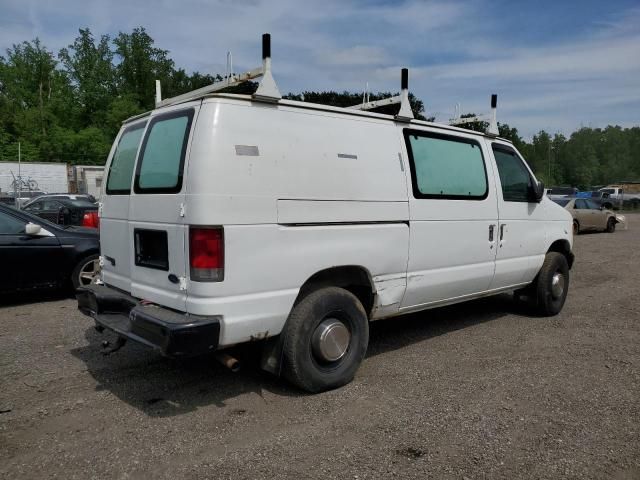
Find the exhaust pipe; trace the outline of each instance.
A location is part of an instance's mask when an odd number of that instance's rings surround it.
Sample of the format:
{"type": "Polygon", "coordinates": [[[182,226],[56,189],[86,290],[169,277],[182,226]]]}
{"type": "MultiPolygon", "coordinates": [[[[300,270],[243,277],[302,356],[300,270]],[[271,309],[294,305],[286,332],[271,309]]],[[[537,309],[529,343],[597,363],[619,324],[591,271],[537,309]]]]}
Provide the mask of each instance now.
{"type": "Polygon", "coordinates": [[[223,352],[216,352],[215,357],[219,362],[230,370],[235,373],[241,369],[241,363],[239,360],[232,356],[223,352]]]}

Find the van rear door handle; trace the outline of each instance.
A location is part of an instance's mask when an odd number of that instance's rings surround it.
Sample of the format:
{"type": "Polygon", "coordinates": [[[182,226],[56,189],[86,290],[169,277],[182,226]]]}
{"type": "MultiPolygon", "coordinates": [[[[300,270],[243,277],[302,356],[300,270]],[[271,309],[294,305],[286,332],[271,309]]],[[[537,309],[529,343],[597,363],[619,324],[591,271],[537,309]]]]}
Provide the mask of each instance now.
{"type": "Polygon", "coordinates": [[[501,224],[500,227],[500,234],[499,238],[501,242],[502,241],[504,236],[504,232],[505,224],[501,224]]]}
{"type": "Polygon", "coordinates": [[[493,224],[489,226],[489,242],[493,242],[494,240],[494,236],[495,224],[494,226],[493,224]]]}

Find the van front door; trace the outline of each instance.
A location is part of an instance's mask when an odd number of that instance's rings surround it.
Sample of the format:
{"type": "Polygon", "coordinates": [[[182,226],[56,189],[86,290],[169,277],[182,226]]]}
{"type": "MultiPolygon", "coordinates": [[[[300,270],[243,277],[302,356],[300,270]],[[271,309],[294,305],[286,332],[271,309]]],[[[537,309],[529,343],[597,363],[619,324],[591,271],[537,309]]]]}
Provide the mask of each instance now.
{"type": "Polygon", "coordinates": [[[192,126],[196,118],[200,102],[189,104],[182,104],[155,114],[150,117],[139,151],[129,208],[128,237],[131,247],[130,265],[131,269],[131,295],[178,310],[184,311],[186,300],[186,271],[185,240],[188,227],[184,223],[186,205],[183,182],[188,157],[192,126]]]}
{"type": "Polygon", "coordinates": [[[485,145],[477,136],[462,134],[449,135],[437,131],[404,129],[405,145],[410,166],[412,191],[409,195],[410,219],[410,239],[407,287],[401,309],[409,310],[487,291],[493,279],[497,236],[497,206],[493,172],[485,145]]]}
{"type": "Polygon", "coordinates": [[[505,288],[532,281],[544,261],[546,227],[545,223],[546,218],[544,205],[535,201],[533,193],[534,177],[513,147],[507,144],[493,142],[491,146],[496,165],[500,188],[498,188],[498,213],[499,217],[498,246],[496,257],[496,268],[492,288],[505,288]]]}

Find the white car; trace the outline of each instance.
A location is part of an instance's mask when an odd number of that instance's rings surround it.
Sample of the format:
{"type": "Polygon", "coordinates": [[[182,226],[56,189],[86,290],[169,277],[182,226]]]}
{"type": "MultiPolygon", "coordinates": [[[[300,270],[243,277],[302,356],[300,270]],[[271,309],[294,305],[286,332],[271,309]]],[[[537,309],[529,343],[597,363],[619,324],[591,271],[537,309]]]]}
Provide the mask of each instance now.
{"type": "Polygon", "coordinates": [[[100,206],[102,283],[78,290],[79,308],[102,326],[175,357],[196,355],[264,339],[264,369],[283,375],[302,389],[314,392],[342,386],[353,378],[367,350],[369,322],[507,291],[526,289],[541,315],[555,315],[563,308],[569,285],[569,273],[573,260],[572,215],[543,195],[544,190],[514,146],[508,140],[455,127],[373,113],[285,100],[265,102],[248,95],[213,94],[176,102],[126,122],[117,137],[106,165],[107,176],[100,206]]]}

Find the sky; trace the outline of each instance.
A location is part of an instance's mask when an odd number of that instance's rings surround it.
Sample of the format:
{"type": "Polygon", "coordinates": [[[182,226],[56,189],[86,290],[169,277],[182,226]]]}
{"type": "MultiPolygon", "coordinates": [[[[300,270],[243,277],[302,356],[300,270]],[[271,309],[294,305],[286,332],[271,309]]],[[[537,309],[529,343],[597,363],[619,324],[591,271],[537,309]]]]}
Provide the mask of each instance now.
{"type": "Polygon", "coordinates": [[[129,31],[143,25],[158,47],[169,51],[178,68],[212,74],[225,72],[226,52],[232,51],[236,73],[256,67],[261,63],[261,34],[268,31],[272,36],[272,59],[274,76],[281,92],[332,90],[362,91],[368,82],[370,91],[399,91],[401,67],[409,67],[410,90],[426,104],[426,114],[446,123],[460,103],[462,112],[487,113],[492,92],[498,94],[498,120],[516,127],[527,140],[540,130],[567,135],[581,127],[627,126],[640,125],[640,0],[525,1],[479,0],[321,0],[160,0],[0,0],[0,55],[14,44],[39,37],[53,53],[73,42],[80,28],[89,27],[95,36],[129,31]]]}

